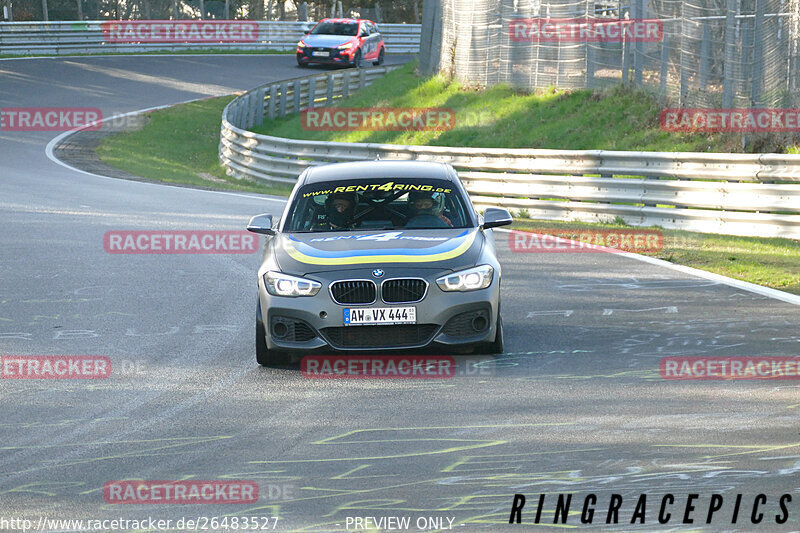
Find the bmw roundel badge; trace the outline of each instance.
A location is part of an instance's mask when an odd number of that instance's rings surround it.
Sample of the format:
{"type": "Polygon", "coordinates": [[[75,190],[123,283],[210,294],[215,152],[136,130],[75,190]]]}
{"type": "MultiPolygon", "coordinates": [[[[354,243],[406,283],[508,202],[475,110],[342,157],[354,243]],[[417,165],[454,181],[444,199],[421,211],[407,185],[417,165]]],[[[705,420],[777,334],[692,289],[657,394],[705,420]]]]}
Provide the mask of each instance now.
{"type": "Polygon", "coordinates": [[[384,275],[384,271],[381,269],[374,269],[372,273],[374,277],[381,277],[384,275]]]}

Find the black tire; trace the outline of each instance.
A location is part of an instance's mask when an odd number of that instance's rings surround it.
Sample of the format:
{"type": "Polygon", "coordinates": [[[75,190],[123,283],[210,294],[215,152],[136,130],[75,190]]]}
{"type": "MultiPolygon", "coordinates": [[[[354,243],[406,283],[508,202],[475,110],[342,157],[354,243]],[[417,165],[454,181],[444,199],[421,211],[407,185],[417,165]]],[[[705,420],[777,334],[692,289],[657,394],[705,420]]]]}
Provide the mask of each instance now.
{"type": "Polygon", "coordinates": [[[377,62],[373,62],[374,67],[375,66],[379,66],[383,64],[384,62],[384,55],[385,49],[381,48],[377,62]]]}
{"type": "Polygon", "coordinates": [[[300,61],[298,61],[298,66],[302,68],[307,68],[309,65],[309,63],[305,63],[300,61]]]}
{"type": "Polygon", "coordinates": [[[359,49],[356,53],[353,59],[353,66],[356,68],[363,68],[362,51],[359,49]]]}
{"type": "Polygon", "coordinates": [[[265,336],[265,330],[260,305],[260,301],[257,306],[255,346],[256,348],[256,359],[259,365],[265,366],[288,364],[290,358],[286,353],[268,349],[265,336]]]}
{"type": "Polygon", "coordinates": [[[483,352],[483,353],[491,355],[503,354],[504,350],[504,343],[503,326],[502,317],[498,316],[495,338],[493,342],[487,343],[483,352]]]}

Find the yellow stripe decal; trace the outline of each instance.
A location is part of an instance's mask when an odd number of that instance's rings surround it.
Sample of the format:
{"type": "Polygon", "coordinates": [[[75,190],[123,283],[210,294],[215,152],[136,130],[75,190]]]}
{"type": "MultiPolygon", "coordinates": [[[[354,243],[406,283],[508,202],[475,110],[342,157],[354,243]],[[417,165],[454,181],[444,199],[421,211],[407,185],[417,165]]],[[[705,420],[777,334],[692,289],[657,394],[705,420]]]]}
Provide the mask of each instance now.
{"type": "Polygon", "coordinates": [[[363,256],[341,257],[336,258],[314,257],[303,253],[296,249],[293,244],[287,243],[286,252],[294,259],[302,263],[318,265],[342,265],[361,264],[384,263],[412,263],[440,261],[454,258],[460,256],[469,249],[475,239],[477,232],[471,232],[459,246],[450,251],[426,255],[379,255],[363,256]]]}

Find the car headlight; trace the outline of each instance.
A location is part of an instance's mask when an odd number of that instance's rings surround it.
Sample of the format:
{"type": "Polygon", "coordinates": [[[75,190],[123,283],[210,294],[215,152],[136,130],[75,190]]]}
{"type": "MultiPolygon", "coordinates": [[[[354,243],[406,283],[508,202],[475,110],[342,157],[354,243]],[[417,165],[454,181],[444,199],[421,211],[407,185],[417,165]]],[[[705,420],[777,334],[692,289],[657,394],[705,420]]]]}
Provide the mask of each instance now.
{"type": "Polygon", "coordinates": [[[337,47],[339,50],[343,50],[348,49],[353,47],[353,43],[347,42],[349,43],[346,43],[337,47]]]}
{"type": "Polygon", "coordinates": [[[489,265],[482,265],[480,266],[456,272],[437,278],[436,282],[440,289],[447,292],[458,291],[462,292],[483,289],[489,286],[492,282],[494,269],[489,265]]]}
{"type": "Polygon", "coordinates": [[[266,288],[269,294],[276,296],[296,297],[305,296],[313,296],[317,294],[321,287],[320,283],[312,280],[288,275],[279,272],[269,271],[263,277],[266,288]]]}
{"type": "Polygon", "coordinates": [[[307,45],[303,42],[305,41],[301,40],[297,43],[297,47],[302,48],[306,47],[307,45]]]}

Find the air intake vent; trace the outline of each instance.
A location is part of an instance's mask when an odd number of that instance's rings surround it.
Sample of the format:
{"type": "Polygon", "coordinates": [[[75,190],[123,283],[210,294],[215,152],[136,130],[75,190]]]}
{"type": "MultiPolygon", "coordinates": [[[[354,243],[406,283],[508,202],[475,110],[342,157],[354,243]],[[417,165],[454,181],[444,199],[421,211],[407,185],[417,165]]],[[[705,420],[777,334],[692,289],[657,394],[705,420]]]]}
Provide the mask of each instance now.
{"type": "Polygon", "coordinates": [[[438,328],[436,324],[418,324],[412,325],[362,326],[334,327],[323,328],[320,330],[332,346],[339,349],[354,348],[368,349],[373,348],[395,348],[409,346],[419,346],[427,344],[438,328]]]}
{"type": "Polygon", "coordinates": [[[370,280],[351,280],[349,281],[340,281],[334,282],[331,286],[331,294],[334,301],[340,304],[370,304],[376,301],[376,284],[370,280]]]}
{"type": "Polygon", "coordinates": [[[385,303],[412,303],[422,300],[427,289],[427,281],[417,278],[404,278],[398,279],[386,280],[382,285],[382,298],[385,303]]]}

